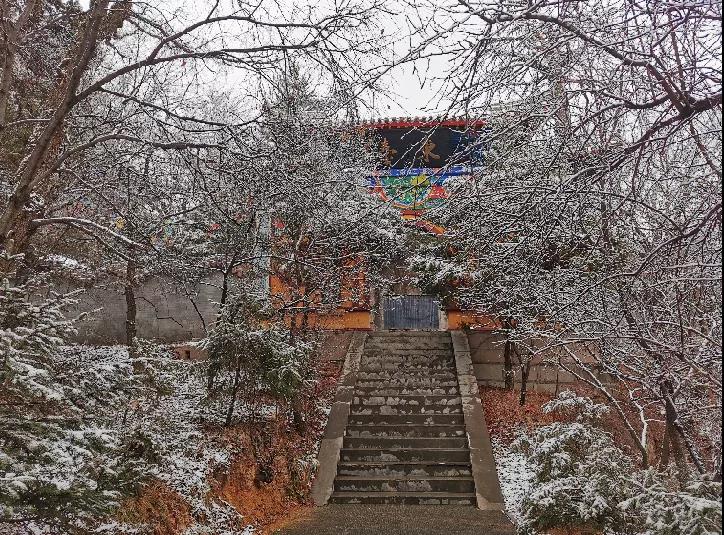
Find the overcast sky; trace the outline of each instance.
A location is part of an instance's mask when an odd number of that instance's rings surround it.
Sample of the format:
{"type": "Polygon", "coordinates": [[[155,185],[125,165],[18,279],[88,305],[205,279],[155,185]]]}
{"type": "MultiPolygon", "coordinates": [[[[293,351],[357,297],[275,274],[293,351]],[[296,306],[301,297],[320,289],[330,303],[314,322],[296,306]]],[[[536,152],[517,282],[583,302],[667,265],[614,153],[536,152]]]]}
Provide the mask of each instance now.
{"type": "MultiPolygon", "coordinates": [[[[437,93],[441,84],[427,73],[433,73],[438,77],[445,69],[444,59],[435,58],[432,62],[423,61],[396,67],[381,78],[380,86],[384,89],[372,95],[362,95],[366,105],[360,109],[362,117],[368,119],[372,118],[429,115],[433,114],[442,108],[437,93]]],[[[389,15],[380,22],[385,28],[385,36],[392,45],[395,55],[405,55],[410,44],[402,19],[389,15]]],[[[157,0],[153,2],[165,11],[172,12],[180,8],[192,19],[205,16],[210,5],[207,1],[175,0],[157,0]]],[[[247,73],[240,71],[235,73],[233,69],[225,72],[217,71],[212,76],[215,91],[225,87],[231,91],[247,84],[247,73]]],[[[78,0],[82,7],[88,10],[89,0],[78,0]]],[[[282,0],[293,4],[299,0],[282,0]]],[[[311,0],[301,0],[303,4],[311,0]]],[[[323,2],[332,0],[319,0],[323,2]]]]}
{"type": "Polygon", "coordinates": [[[429,79],[423,81],[417,76],[412,73],[412,66],[404,66],[396,69],[382,80],[389,87],[388,98],[378,94],[373,99],[369,99],[374,111],[365,110],[362,115],[366,118],[427,115],[433,114],[440,107],[436,93],[439,88],[439,84],[429,79]]]}

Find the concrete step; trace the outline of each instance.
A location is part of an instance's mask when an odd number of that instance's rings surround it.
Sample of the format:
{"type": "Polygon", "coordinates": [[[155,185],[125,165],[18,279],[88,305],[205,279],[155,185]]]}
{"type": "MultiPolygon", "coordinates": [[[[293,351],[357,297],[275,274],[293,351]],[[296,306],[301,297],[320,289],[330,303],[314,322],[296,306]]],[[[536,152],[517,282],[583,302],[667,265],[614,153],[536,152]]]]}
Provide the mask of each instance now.
{"type": "Polygon", "coordinates": [[[409,369],[398,369],[392,373],[391,370],[383,371],[368,371],[360,370],[358,373],[358,382],[363,381],[389,381],[390,383],[398,381],[406,381],[410,382],[419,381],[446,382],[457,381],[457,376],[455,372],[451,370],[409,369]]]}
{"type": "Polygon", "coordinates": [[[434,357],[416,356],[414,357],[389,357],[361,359],[360,369],[376,368],[387,369],[390,365],[394,365],[399,368],[418,368],[424,366],[454,370],[454,362],[447,357],[434,357]]]}
{"type": "Polygon", "coordinates": [[[425,339],[413,340],[399,339],[395,340],[391,339],[380,339],[368,338],[364,347],[364,352],[383,352],[410,351],[425,352],[429,350],[445,350],[452,351],[452,343],[450,339],[423,340],[425,339]]]}
{"type": "Polygon", "coordinates": [[[360,448],[383,449],[405,448],[410,449],[423,448],[467,448],[468,441],[466,436],[460,437],[352,437],[346,436],[343,440],[343,447],[355,449],[360,448]]]}
{"type": "Polygon", "coordinates": [[[412,379],[407,381],[401,378],[402,379],[386,380],[373,380],[357,381],[356,388],[358,389],[389,388],[448,388],[453,387],[457,388],[458,384],[456,380],[444,381],[438,381],[438,382],[421,379],[417,380],[412,379]]]}
{"type": "Polygon", "coordinates": [[[426,362],[436,360],[450,363],[454,362],[454,357],[451,350],[435,350],[413,351],[406,350],[403,352],[387,352],[365,353],[361,358],[361,362],[378,361],[412,362],[419,361],[426,362]]]}
{"type": "Polygon", "coordinates": [[[465,428],[461,425],[421,425],[409,424],[379,425],[352,425],[348,424],[345,431],[346,436],[353,437],[364,437],[368,436],[383,437],[458,437],[465,436],[465,428]]]}
{"type": "Polygon", "coordinates": [[[453,405],[441,404],[413,405],[408,404],[391,406],[389,405],[366,405],[356,404],[351,406],[351,414],[356,415],[411,415],[415,414],[420,415],[435,415],[462,414],[462,404],[453,405]]]}
{"type": "Polygon", "coordinates": [[[476,505],[476,495],[460,394],[450,334],[445,332],[394,332],[373,332],[366,338],[339,458],[331,503],[344,504],[396,504],[400,505],[441,504],[476,505]]]}
{"type": "Polygon", "coordinates": [[[435,370],[435,373],[451,373],[455,371],[455,365],[451,362],[444,362],[434,361],[426,362],[404,363],[383,361],[377,362],[363,362],[360,364],[359,371],[364,372],[386,372],[390,374],[392,378],[400,372],[419,372],[426,369],[429,374],[431,370],[435,370]]]}
{"type": "Polygon", "coordinates": [[[459,396],[459,389],[457,385],[452,386],[442,387],[435,386],[423,387],[391,386],[363,387],[357,386],[355,389],[355,394],[361,397],[382,396],[417,395],[419,396],[434,395],[448,395],[459,396]]]}
{"type": "Polygon", "coordinates": [[[401,332],[390,332],[386,333],[370,333],[365,342],[364,350],[393,349],[444,349],[452,347],[452,340],[450,334],[446,332],[431,333],[431,332],[414,334],[401,332]]]}
{"type": "Polygon", "coordinates": [[[434,362],[428,363],[423,362],[419,363],[401,365],[400,363],[392,362],[376,362],[372,363],[360,363],[359,372],[371,373],[380,372],[393,374],[393,375],[402,373],[406,374],[411,373],[419,373],[432,371],[436,373],[454,373],[454,368],[452,364],[434,362]]]}
{"type": "Polygon", "coordinates": [[[359,395],[355,394],[352,401],[352,405],[370,406],[371,405],[385,405],[393,407],[400,406],[426,406],[430,405],[451,406],[461,405],[461,397],[457,395],[441,394],[443,395],[409,395],[405,394],[397,395],[369,396],[359,395]]]}
{"type": "Polygon", "coordinates": [[[408,462],[339,462],[336,473],[341,476],[398,476],[396,477],[419,475],[456,477],[461,476],[472,476],[471,466],[469,462],[432,462],[410,461],[408,462]]]}
{"type": "Polygon", "coordinates": [[[429,358],[434,357],[446,357],[453,358],[453,351],[448,347],[442,348],[427,348],[423,350],[412,348],[398,349],[394,351],[390,351],[385,349],[364,349],[362,358],[387,358],[391,356],[399,357],[414,356],[425,356],[429,358]]]}
{"type": "Polygon", "coordinates": [[[348,419],[348,425],[401,425],[405,424],[424,425],[449,425],[464,426],[464,419],[462,414],[390,414],[388,415],[374,414],[361,415],[357,414],[351,414],[348,419]]]}
{"type": "Polygon", "coordinates": [[[438,330],[416,330],[394,329],[381,329],[369,333],[369,337],[375,337],[379,338],[400,336],[411,337],[450,337],[450,333],[448,331],[438,330]]]}
{"type": "Polygon", "coordinates": [[[331,497],[330,503],[337,504],[386,504],[409,505],[470,505],[472,506],[476,504],[476,497],[475,493],[454,494],[441,492],[437,493],[433,492],[372,492],[368,493],[356,492],[334,492],[331,497]]]}
{"type": "Polygon", "coordinates": [[[351,406],[351,410],[350,414],[359,415],[378,415],[382,416],[395,415],[437,415],[462,414],[462,404],[453,405],[441,404],[413,405],[408,404],[402,405],[366,405],[356,404],[351,406]]]}
{"type": "Polygon", "coordinates": [[[344,462],[409,462],[413,461],[422,462],[470,462],[470,455],[469,450],[456,447],[454,448],[419,448],[415,449],[403,448],[381,448],[377,449],[367,448],[349,448],[345,447],[340,450],[340,460],[344,462]]]}
{"type": "Polygon", "coordinates": [[[474,493],[475,488],[472,476],[455,477],[439,476],[416,476],[396,477],[384,476],[337,476],[334,482],[334,490],[341,492],[427,492],[474,493]]]}

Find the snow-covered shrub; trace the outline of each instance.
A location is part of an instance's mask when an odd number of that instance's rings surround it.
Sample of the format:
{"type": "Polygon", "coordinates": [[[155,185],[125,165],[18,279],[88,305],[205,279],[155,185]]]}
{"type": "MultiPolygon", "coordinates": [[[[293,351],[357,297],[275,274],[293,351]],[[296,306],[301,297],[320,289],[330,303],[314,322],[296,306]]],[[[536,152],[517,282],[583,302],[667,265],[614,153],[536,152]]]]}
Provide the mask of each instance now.
{"type": "Polygon", "coordinates": [[[171,394],[176,386],[175,382],[177,378],[173,372],[174,366],[174,358],[168,347],[160,345],[154,341],[136,337],[133,342],[134,346],[131,353],[134,357],[133,361],[135,374],[135,381],[127,385],[135,389],[142,388],[147,391],[151,390],[156,396],[171,394]]]}
{"type": "Polygon", "coordinates": [[[256,397],[262,392],[288,401],[292,399],[304,383],[311,347],[299,339],[292,340],[287,330],[265,318],[258,304],[242,299],[238,299],[224,308],[214,328],[201,345],[208,353],[210,362],[209,371],[209,385],[212,395],[228,397],[225,422],[231,425],[237,399],[245,401],[256,397]]]}
{"type": "Polygon", "coordinates": [[[582,423],[593,424],[600,421],[602,417],[610,412],[609,407],[603,404],[595,402],[589,398],[584,396],[580,396],[571,390],[567,390],[560,393],[558,397],[543,405],[543,412],[547,414],[553,413],[565,417],[564,419],[568,421],[574,421],[582,423]]]}
{"type": "MultiPolygon", "coordinates": [[[[97,347],[65,346],[60,350],[59,364],[68,371],[59,378],[76,386],[74,398],[87,414],[108,426],[121,445],[125,467],[132,466],[149,481],[159,480],[188,505],[195,521],[188,534],[243,533],[243,518],[233,507],[210,497],[213,474],[228,469],[230,459],[241,451],[240,447],[214,431],[208,414],[206,379],[207,362],[178,360],[164,347],[147,340],[138,340],[138,355],[131,357],[126,346],[97,347]]],[[[149,519],[130,513],[125,507],[115,513],[101,526],[89,529],[84,533],[102,533],[106,535],[126,535],[132,533],[147,533],[152,530],[141,523],[149,519]]],[[[137,486],[136,491],[146,486],[137,486]]]]}
{"type": "Polygon", "coordinates": [[[68,370],[58,360],[60,346],[66,337],[74,331],[72,320],[65,319],[64,311],[75,302],[73,294],[61,295],[53,293],[44,298],[39,295],[40,279],[32,279],[23,285],[13,285],[5,278],[0,293],[0,459],[0,519],[33,518],[39,524],[62,526],[65,532],[83,532],[84,521],[114,507],[137,479],[133,466],[123,462],[121,441],[109,427],[88,417],[81,404],[83,385],[75,385],[61,380],[68,370]]]}
{"type": "Polygon", "coordinates": [[[551,411],[564,409],[573,415],[575,421],[568,423],[559,422],[537,429],[532,436],[523,435],[514,444],[514,448],[526,454],[528,464],[532,467],[534,475],[529,494],[523,499],[521,528],[524,533],[534,533],[538,530],[556,527],[583,527],[599,529],[609,528],[623,533],[627,524],[626,512],[617,506],[627,497],[626,477],[632,472],[632,464],[626,454],[615,445],[610,434],[587,423],[584,419],[595,419],[605,411],[589,399],[565,393],[557,400],[547,405],[546,410],[551,411]]]}
{"type": "Polygon", "coordinates": [[[528,494],[522,504],[522,526],[525,533],[533,533],[537,530],[555,527],[581,527],[621,529],[626,525],[624,512],[617,506],[626,496],[625,476],[631,472],[631,463],[624,453],[613,444],[611,435],[601,430],[582,423],[556,423],[538,429],[532,436],[519,439],[515,446],[526,454],[535,474],[528,494]]]}
{"type": "Polygon", "coordinates": [[[37,280],[18,286],[12,285],[8,279],[1,281],[0,302],[0,354],[2,358],[1,378],[7,394],[13,395],[37,397],[48,401],[61,399],[63,395],[54,382],[52,376],[52,353],[65,338],[75,332],[72,321],[65,318],[64,310],[75,303],[72,294],[61,295],[54,293],[42,300],[38,299],[32,300],[31,296],[39,287],[41,281],[37,280]]]}
{"type": "Polygon", "coordinates": [[[629,457],[615,445],[611,435],[596,425],[607,412],[607,407],[572,392],[562,392],[558,398],[544,405],[544,411],[562,416],[567,420],[539,428],[530,436],[524,434],[513,443],[513,450],[525,454],[525,466],[534,472],[520,507],[520,532],[531,534],[554,528],[588,528],[616,534],[657,535],[714,535],[722,532],[722,484],[702,477],[692,482],[684,489],[680,489],[676,477],[653,469],[637,470],[629,457]]]}
{"type": "Polygon", "coordinates": [[[621,509],[637,516],[638,532],[642,535],[713,535],[722,533],[722,486],[721,482],[702,479],[689,483],[685,489],[679,490],[676,477],[669,477],[649,468],[635,474],[631,485],[632,496],[620,504],[621,509]]]}
{"type": "Polygon", "coordinates": [[[520,523],[521,517],[522,503],[525,497],[530,493],[531,483],[535,477],[524,453],[514,449],[504,441],[493,437],[492,444],[496,468],[506,507],[506,512],[516,523],[520,523]]]}

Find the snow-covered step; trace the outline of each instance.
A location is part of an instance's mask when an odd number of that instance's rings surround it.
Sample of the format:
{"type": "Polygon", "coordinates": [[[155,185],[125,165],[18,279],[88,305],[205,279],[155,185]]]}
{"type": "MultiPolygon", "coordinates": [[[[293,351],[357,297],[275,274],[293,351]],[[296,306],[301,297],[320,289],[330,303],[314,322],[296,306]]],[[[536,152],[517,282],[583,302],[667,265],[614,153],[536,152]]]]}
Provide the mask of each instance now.
{"type": "Polygon", "coordinates": [[[462,448],[454,447],[456,448],[419,448],[415,449],[405,448],[390,448],[386,449],[382,448],[378,449],[368,448],[342,448],[340,452],[340,459],[345,462],[390,462],[394,463],[415,461],[426,462],[470,462],[470,455],[469,450],[462,448]]]}
{"type": "Polygon", "coordinates": [[[457,382],[457,377],[454,370],[440,369],[436,370],[426,369],[401,369],[399,368],[393,371],[368,371],[360,370],[357,375],[358,381],[389,381],[393,382],[402,381],[412,382],[417,381],[448,382],[457,382]]]}
{"type": "Polygon", "coordinates": [[[363,387],[357,386],[356,391],[360,397],[365,396],[369,397],[384,396],[417,395],[415,396],[444,395],[450,395],[459,396],[459,389],[457,385],[451,386],[446,386],[442,387],[434,384],[424,387],[416,387],[385,385],[381,384],[373,387],[363,387]]]}
{"type": "Polygon", "coordinates": [[[427,425],[449,425],[464,426],[464,419],[462,414],[388,414],[384,415],[378,414],[368,414],[364,415],[358,414],[351,414],[348,418],[348,425],[372,425],[379,424],[400,425],[404,424],[427,425]]]}
{"type": "Polygon", "coordinates": [[[448,405],[449,404],[433,404],[429,403],[424,405],[419,405],[404,404],[400,405],[374,404],[363,405],[359,404],[352,405],[351,410],[351,414],[356,415],[410,415],[414,414],[427,415],[435,415],[462,414],[462,406],[460,403],[448,405]]]}
{"type": "Polygon", "coordinates": [[[457,380],[441,380],[435,381],[425,378],[414,379],[414,378],[395,377],[384,380],[358,380],[356,387],[361,394],[365,388],[417,388],[458,388],[457,380]]]}
{"type": "Polygon", "coordinates": [[[368,395],[353,396],[352,404],[365,406],[374,405],[387,405],[392,407],[401,406],[415,406],[424,407],[430,405],[452,406],[461,404],[461,398],[458,394],[422,395],[398,394],[400,395],[368,395]]]}
{"type": "Polygon", "coordinates": [[[398,477],[385,475],[379,476],[350,476],[338,475],[334,483],[334,490],[342,492],[348,491],[369,492],[436,492],[459,493],[470,493],[475,491],[474,482],[472,476],[431,476],[427,475],[398,477]]]}
{"type": "Polygon", "coordinates": [[[359,462],[339,462],[337,470],[339,475],[346,476],[392,476],[399,477],[416,475],[417,476],[442,476],[451,477],[472,475],[472,470],[469,462],[428,462],[424,461],[382,462],[361,461],[359,462]]]}
{"type": "Polygon", "coordinates": [[[401,424],[376,424],[354,425],[348,424],[345,432],[346,436],[353,437],[408,437],[412,438],[417,437],[458,437],[465,436],[465,428],[461,425],[451,425],[447,424],[437,425],[401,424]]]}
{"type": "Polygon", "coordinates": [[[404,448],[408,449],[429,448],[467,448],[467,437],[404,437],[374,436],[354,437],[346,436],[343,440],[343,447],[348,448],[374,448],[387,449],[404,448]]]}

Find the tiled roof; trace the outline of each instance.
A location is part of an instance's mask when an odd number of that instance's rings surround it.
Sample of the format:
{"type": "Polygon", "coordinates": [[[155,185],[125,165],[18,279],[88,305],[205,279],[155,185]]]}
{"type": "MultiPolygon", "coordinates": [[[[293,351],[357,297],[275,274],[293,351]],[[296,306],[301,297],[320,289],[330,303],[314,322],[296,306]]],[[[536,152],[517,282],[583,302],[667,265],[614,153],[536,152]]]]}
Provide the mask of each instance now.
{"type": "Polygon", "coordinates": [[[428,127],[439,126],[458,127],[483,126],[487,122],[482,119],[475,119],[459,117],[414,116],[416,117],[392,117],[376,119],[364,119],[356,123],[362,126],[373,128],[389,128],[412,127],[428,127]]]}

